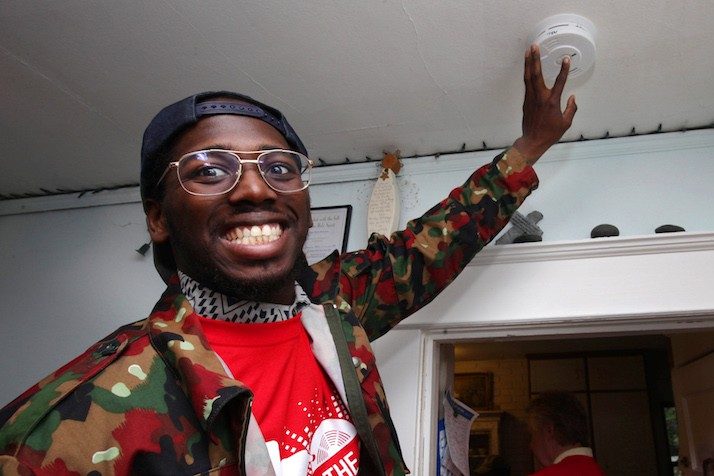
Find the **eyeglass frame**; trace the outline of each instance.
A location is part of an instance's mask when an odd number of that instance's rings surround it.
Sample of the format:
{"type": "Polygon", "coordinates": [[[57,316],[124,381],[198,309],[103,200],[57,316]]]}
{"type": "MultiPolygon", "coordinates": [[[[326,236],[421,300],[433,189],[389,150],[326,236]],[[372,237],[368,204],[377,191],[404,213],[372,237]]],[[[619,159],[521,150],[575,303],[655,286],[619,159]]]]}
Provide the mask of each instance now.
{"type": "Polygon", "coordinates": [[[269,149],[253,151],[243,151],[224,149],[205,149],[190,152],[181,156],[178,160],[168,163],[166,168],[156,183],[157,187],[167,175],[171,168],[175,166],[177,173],[177,179],[182,189],[189,194],[197,196],[218,196],[229,192],[234,189],[239,182],[242,175],[244,163],[251,163],[255,164],[264,182],[274,191],[287,194],[300,192],[308,188],[311,180],[311,173],[314,163],[310,158],[299,152],[287,149],[269,149]],[[199,193],[188,190],[184,185],[180,177],[178,164],[186,157],[203,152],[226,152],[235,157],[238,161],[239,166],[235,176],[235,181],[227,190],[217,193],[199,193]],[[260,158],[264,155],[273,152],[286,152],[299,155],[307,160],[307,170],[310,174],[307,183],[304,183],[302,188],[290,191],[280,190],[271,185],[265,176],[263,171],[259,165],[260,158]],[[242,159],[239,154],[259,154],[256,159],[242,159]]]}

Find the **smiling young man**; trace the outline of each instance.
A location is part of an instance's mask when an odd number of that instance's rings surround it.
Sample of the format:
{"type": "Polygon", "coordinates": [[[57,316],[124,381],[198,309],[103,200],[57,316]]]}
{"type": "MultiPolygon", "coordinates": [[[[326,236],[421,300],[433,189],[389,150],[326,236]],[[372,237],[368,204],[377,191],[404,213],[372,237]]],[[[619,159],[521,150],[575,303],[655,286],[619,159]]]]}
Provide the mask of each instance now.
{"type": "Polygon", "coordinates": [[[228,92],[197,94],[164,108],[147,126],[142,147],[141,189],[156,267],[169,286],[148,318],[121,328],[20,396],[0,413],[0,474],[98,474],[381,475],[404,475],[405,467],[370,343],[432,300],[507,223],[511,215],[538,184],[532,165],[570,127],[576,108],[572,96],[563,112],[560,100],[569,64],[566,60],[552,90],[544,85],[537,47],[526,51],[523,135],[510,148],[479,169],[440,203],[389,237],[373,235],[365,249],[340,255],[336,253],[309,267],[301,250],[311,225],[308,187],[312,163],[302,142],[280,112],[248,97],[228,92]]]}

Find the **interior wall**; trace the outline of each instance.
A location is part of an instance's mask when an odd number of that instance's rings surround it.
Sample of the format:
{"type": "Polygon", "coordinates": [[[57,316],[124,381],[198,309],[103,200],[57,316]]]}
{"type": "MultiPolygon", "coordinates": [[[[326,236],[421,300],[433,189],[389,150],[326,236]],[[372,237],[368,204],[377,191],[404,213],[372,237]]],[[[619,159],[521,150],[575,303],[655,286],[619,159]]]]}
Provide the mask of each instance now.
{"type": "MultiPolygon", "coordinates": [[[[119,325],[145,317],[164,286],[153,270],[150,254],[144,258],[133,251],[148,240],[139,202],[92,207],[90,195],[87,208],[28,213],[32,200],[0,202],[0,262],[4,271],[0,277],[0,312],[3,331],[0,335],[0,359],[5,363],[0,370],[0,405],[7,401],[119,325]]],[[[690,254],[684,264],[691,272],[673,287],[655,275],[677,266],[686,253],[653,261],[646,271],[652,280],[644,283],[634,271],[644,262],[636,257],[627,258],[612,269],[613,260],[579,260],[563,269],[564,262],[512,263],[473,265],[441,298],[374,345],[408,463],[412,467],[423,435],[417,435],[415,417],[419,403],[419,363],[423,353],[416,331],[434,325],[498,322],[597,313],[636,313],[643,309],[659,312],[666,310],[714,308],[701,286],[711,282],[712,253],[690,254]],[[612,275],[626,284],[640,283],[631,295],[607,295],[612,275]],[[557,286],[572,288],[573,275],[584,280],[572,294],[564,296],[557,286]]],[[[620,227],[623,236],[648,235],[658,225],[671,221],[691,231],[714,231],[714,214],[708,213],[714,194],[709,182],[714,175],[714,132],[703,131],[557,145],[536,167],[542,184],[521,210],[525,213],[536,208],[542,212],[545,243],[588,239],[591,227],[607,221],[620,227]]],[[[477,167],[494,156],[490,152],[407,160],[400,175],[403,219],[425,211],[477,167]]],[[[334,178],[311,187],[312,206],[354,205],[348,248],[353,250],[366,241],[366,204],[378,170],[373,163],[344,167],[326,167],[324,173],[334,178]],[[368,170],[355,176],[352,170],[368,170]]]]}
{"type": "Polygon", "coordinates": [[[504,457],[510,466],[513,475],[526,474],[532,472],[532,459],[529,448],[529,439],[526,421],[525,409],[530,399],[528,380],[528,362],[525,357],[515,358],[460,361],[455,362],[455,373],[492,372],[494,377],[493,396],[494,411],[503,412],[499,430],[501,437],[499,454],[504,457]]]}
{"type": "Polygon", "coordinates": [[[714,332],[703,332],[695,334],[681,334],[679,333],[671,335],[673,366],[676,368],[684,365],[694,360],[702,357],[710,353],[714,352],[714,332]]]}
{"type": "MultiPolygon", "coordinates": [[[[714,172],[714,129],[561,144],[555,145],[535,166],[541,183],[520,210],[524,215],[535,209],[545,216],[538,224],[543,231],[543,242],[553,242],[589,239],[592,228],[605,222],[617,226],[621,236],[651,235],[658,226],[665,224],[677,224],[689,231],[714,231],[714,216],[707,205],[714,200],[714,188],[710,185],[714,172]]],[[[402,160],[404,165],[398,176],[402,209],[400,226],[404,226],[407,220],[424,212],[465,180],[473,169],[491,160],[499,150],[402,160]]],[[[353,215],[349,238],[349,249],[358,249],[367,239],[366,209],[378,170],[377,163],[328,167],[331,181],[340,181],[339,185],[311,186],[314,206],[352,204],[353,215]],[[352,171],[345,182],[343,175],[351,170],[367,170],[368,180],[352,171]]]]}

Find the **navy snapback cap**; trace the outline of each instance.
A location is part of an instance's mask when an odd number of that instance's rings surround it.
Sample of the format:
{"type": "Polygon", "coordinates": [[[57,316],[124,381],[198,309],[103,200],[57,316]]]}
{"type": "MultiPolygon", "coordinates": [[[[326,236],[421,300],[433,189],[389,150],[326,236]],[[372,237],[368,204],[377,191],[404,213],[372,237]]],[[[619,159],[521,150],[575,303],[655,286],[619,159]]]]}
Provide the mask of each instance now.
{"type": "Polygon", "coordinates": [[[290,148],[307,156],[307,150],[297,134],[280,111],[244,95],[227,91],[214,91],[196,94],[183,99],[164,108],[155,116],[144,131],[141,152],[141,170],[140,185],[142,198],[146,197],[151,190],[155,187],[158,176],[163,170],[157,172],[156,167],[165,167],[165,164],[157,163],[157,153],[173,140],[184,130],[205,116],[221,114],[233,114],[257,118],[267,123],[279,131],[285,138],[290,148]],[[225,101],[226,97],[235,101],[225,101]]]}

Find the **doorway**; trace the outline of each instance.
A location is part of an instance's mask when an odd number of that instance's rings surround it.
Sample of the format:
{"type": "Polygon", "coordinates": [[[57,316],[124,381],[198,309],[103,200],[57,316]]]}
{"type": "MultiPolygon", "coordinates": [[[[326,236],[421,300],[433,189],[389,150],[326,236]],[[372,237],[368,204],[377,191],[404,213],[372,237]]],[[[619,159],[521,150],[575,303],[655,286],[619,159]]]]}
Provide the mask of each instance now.
{"type": "MultiPolygon", "coordinates": [[[[638,331],[627,325],[609,326],[622,329],[620,333],[595,332],[591,334],[557,334],[554,328],[533,330],[493,328],[481,332],[479,337],[469,331],[422,333],[422,391],[425,397],[420,408],[417,427],[418,434],[426,435],[418,452],[419,468],[435,468],[436,457],[435,436],[442,392],[452,384],[456,373],[484,373],[498,365],[512,373],[526,372],[520,383],[521,404],[513,395],[509,398],[499,388],[500,379],[493,375],[493,408],[481,410],[485,427],[493,427],[494,416],[499,422],[497,429],[498,447],[491,452],[502,451],[515,462],[508,474],[515,476],[529,473],[534,466],[528,447],[528,436],[519,413],[532,393],[528,360],[572,357],[592,358],[594,371],[589,398],[597,394],[593,415],[597,421],[593,425],[593,441],[604,464],[611,466],[607,474],[638,474],[638,469],[621,472],[623,465],[608,463],[617,450],[631,456],[641,448],[646,460],[642,465],[639,458],[630,457],[632,464],[629,468],[649,468],[646,474],[691,476],[711,474],[714,451],[714,353],[714,320],[699,323],[678,321],[676,326],[654,318],[648,325],[637,325],[641,329],[649,327],[650,331],[638,331]],[[624,423],[621,445],[607,457],[607,441],[601,428],[613,424],[601,418],[615,414],[607,410],[628,404],[627,418],[615,419],[624,423]],[[614,385],[639,372],[644,374],[646,389],[639,386],[643,380],[624,386],[614,385]],[[612,374],[612,359],[624,357],[630,364],[615,368],[612,374]],[[621,399],[628,394],[647,394],[645,406],[640,398],[621,399]],[[638,428],[648,428],[648,436],[641,437],[638,428]],[[648,441],[648,447],[640,445],[639,439],[648,441]],[[604,384],[613,388],[600,388],[605,375],[604,384]],[[631,362],[643,361],[642,367],[631,362]]],[[[475,437],[474,442],[493,445],[493,440],[475,437]]]]}
{"type": "Polygon", "coordinates": [[[474,406],[480,415],[472,425],[472,445],[469,452],[472,474],[484,474],[489,466],[498,465],[502,474],[525,475],[538,469],[529,451],[529,440],[524,411],[530,399],[544,391],[563,390],[571,392],[580,400],[588,415],[591,445],[597,459],[608,475],[659,475],[676,476],[680,474],[677,464],[679,450],[676,444],[676,417],[666,420],[666,409],[675,406],[670,374],[671,348],[669,336],[661,334],[585,338],[458,342],[445,348],[444,352],[453,352],[454,395],[474,406]],[[492,382],[492,386],[474,389],[458,382],[477,382],[476,377],[492,382]],[[668,422],[675,432],[668,435],[668,422]],[[474,399],[472,392],[483,394],[474,399]]]}

